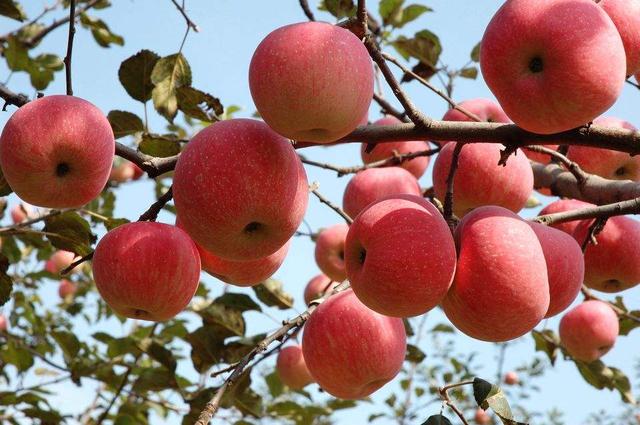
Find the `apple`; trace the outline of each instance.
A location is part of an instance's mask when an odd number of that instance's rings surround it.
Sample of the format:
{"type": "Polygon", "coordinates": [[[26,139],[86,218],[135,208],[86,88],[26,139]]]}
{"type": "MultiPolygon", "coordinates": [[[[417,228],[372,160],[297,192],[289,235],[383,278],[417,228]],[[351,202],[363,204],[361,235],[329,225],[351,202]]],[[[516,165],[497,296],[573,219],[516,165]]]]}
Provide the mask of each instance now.
{"type": "MultiPolygon", "coordinates": [[[[572,210],[594,207],[596,205],[575,199],[560,199],[549,204],[540,211],[539,216],[569,211],[572,210]]],[[[582,220],[575,220],[562,223],[555,223],[550,225],[550,226],[560,230],[572,236],[575,230],[575,229],[582,220]]]]}
{"type": "Polygon", "coordinates": [[[23,203],[15,206],[11,209],[11,217],[14,224],[18,224],[28,220],[34,216],[34,210],[30,205],[23,203]]]}
{"type": "MultiPolygon", "coordinates": [[[[72,252],[67,251],[63,250],[58,250],[46,261],[45,266],[45,270],[53,274],[57,274],[73,263],[77,256],[72,252]]],[[[73,270],[72,268],[71,273],[75,273],[81,270],[82,265],[78,265],[73,270]]]]}
{"type": "Polygon", "coordinates": [[[5,315],[1,314],[0,315],[0,333],[2,332],[6,332],[8,328],[8,321],[5,315]]]}
{"type": "Polygon", "coordinates": [[[305,22],[285,26],[274,30],[259,44],[251,60],[249,72],[249,84],[252,97],[259,113],[266,123],[278,133],[290,139],[321,143],[330,143],[347,135],[357,127],[368,110],[372,99],[374,80],[372,61],[362,42],[348,30],[331,24],[318,22],[305,22]]]}
{"type": "Polygon", "coordinates": [[[640,0],[598,0],[597,2],[609,16],[615,25],[621,37],[625,51],[626,57],[626,75],[632,75],[640,70],[640,0]]]}
{"type": "Polygon", "coordinates": [[[66,279],[62,279],[59,284],[58,293],[61,299],[66,299],[72,297],[77,291],[77,284],[73,282],[66,279]]]}
{"type": "Polygon", "coordinates": [[[306,305],[309,305],[313,300],[321,297],[327,292],[333,290],[340,282],[333,282],[330,278],[323,274],[319,274],[310,280],[305,288],[303,297],[306,305]]]}
{"type": "Polygon", "coordinates": [[[406,334],[402,319],[383,316],[371,310],[359,301],[351,289],[329,297],[311,315],[305,326],[302,344],[304,359],[312,376],[324,390],[333,396],[344,399],[358,399],[366,397],[376,391],[394,378],[400,370],[406,353],[406,334]]]}
{"type": "Polygon", "coordinates": [[[579,294],[584,279],[585,265],[581,247],[573,237],[557,229],[534,222],[528,222],[535,233],[542,248],[546,263],[550,295],[550,301],[548,310],[545,316],[547,318],[554,316],[569,307],[579,294]]]}
{"type": "Polygon", "coordinates": [[[134,175],[134,170],[131,163],[127,162],[122,162],[113,168],[112,169],[108,180],[117,183],[123,183],[133,179],[134,175]]]}
{"type": "Polygon", "coordinates": [[[96,286],[104,301],[117,313],[123,316],[141,320],[162,321],[169,320],[185,308],[195,293],[198,286],[201,266],[197,247],[184,231],[174,226],[153,222],[135,222],[122,225],[108,232],[99,242],[94,253],[92,266],[96,286]]]}
{"type": "Polygon", "coordinates": [[[51,95],[34,100],[19,108],[7,122],[0,137],[0,165],[7,183],[22,200],[37,206],[52,208],[73,208],[80,207],[97,197],[107,182],[111,169],[115,146],[114,136],[108,120],[97,107],[85,100],[73,96],[51,95]]]}
{"type": "Polygon", "coordinates": [[[399,195],[386,198],[371,205],[361,212],[350,226],[345,245],[345,260],[348,279],[355,294],[364,305],[381,314],[396,317],[407,317],[420,315],[432,309],[440,303],[451,285],[456,267],[456,248],[448,225],[436,207],[422,197],[410,195],[399,195]]]}
{"type": "Polygon", "coordinates": [[[257,260],[275,253],[291,238],[301,222],[308,203],[308,187],[306,175],[302,164],[290,142],[273,131],[263,122],[250,119],[233,119],[218,122],[200,131],[187,145],[177,161],[173,183],[173,190],[175,205],[182,226],[199,246],[220,258],[237,261],[257,260]]]}
{"type": "MultiPolygon", "coordinates": [[[[503,145],[495,143],[470,143],[463,147],[458,158],[458,167],[454,178],[453,191],[453,211],[459,218],[475,208],[484,205],[498,205],[516,212],[520,211],[525,205],[533,190],[533,173],[527,157],[518,149],[516,154],[509,157],[505,166],[498,165],[503,145]]],[[[447,189],[447,181],[456,143],[450,141],[443,148],[436,159],[433,171],[433,183],[436,196],[440,201],[444,202],[447,189]]]]}
{"type": "MultiPolygon", "coordinates": [[[[458,106],[465,110],[474,114],[483,122],[510,123],[511,121],[500,106],[500,105],[492,100],[483,98],[473,98],[458,103],[458,106]]],[[[451,108],[444,115],[442,119],[444,121],[473,121],[470,117],[458,110],[451,108]]]]}
{"type": "Polygon", "coordinates": [[[487,27],[481,42],[480,63],[483,76],[490,89],[510,119],[520,127],[533,133],[550,134],[569,130],[586,124],[607,110],[616,101],[622,90],[626,73],[626,61],[623,43],[616,27],[605,11],[592,0],[511,0],[504,3],[494,16],[487,27]]]}
{"type": "Polygon", "coordinates": [[[456,229],[456,239],[458,250],[458,261],[454,281],[442,304],[445,313],[454,326],[469,336],[485,341],[500,342],[517,338],[532,330],[544,317],[548,310],[550,297],[546,263],[543,250],[535,233],[528,224],[510,210],[496,206],[486,206],[478,208],[465,216],[456,229]]]}
{"type": "MultiPolygon", "coordinates": [[[[597,244],[588,244],[584,254],[585,268],[584,282],[586,286],[604,292],[615,293],[634,287],[640,282],[640,252],[638,248],[640,241],[640,222],[625,216],[616,216],[608,219],[603,230],[596,236],[597,244]]],[[[573,236],[581,246],[588,234],[592,220],[584,220],[576,226],[573,236]]]]}
{"type": "Polygon", "coordinates": [[[359,172],[350,180],[345,189],[343,197],[343,209],[351,218],[355,218],[359,212],[372,203],[389,195],[406,194],[421,196],[422,192],[417,180],[411,173],[404,169],[399,167],[384,167],[367,169],[359,172]]]}
{"type": "Polygon", "coordinates": [[[276,369],[281,382],[292,389],[298,390],[303,388],[314,381],[306,366],[301,347],[298,345],[293,345],[283,348],[278,354],[276,365],[276,369]]]}
{"type": "Polygon", "coordinates": [[[518,375],[515,371],[510,371],[505,374],[504,379],[505,384],[510,385],[517,385],[520,381],[518,375]]]}
{"type": "Polygon", "coordinates": [[[139,167],[135,164],[134,163],[130,163],[132,168],[133,168],[133,175],[132,179],[135,180],[139,180],[144,174],[145,173],[144,170],[139,167]]]}
{"type": "Polygon", "coordinates": [[[481,425],[486,425],[491,423],[491,418],[487,412],[481,408],[477,408],[475,413],[474,416],[474,420],[476,424],[481,425]]]}
{"type": "MultiPolygon", "coordinates": [[[[405,154],[419,152],[429,150],[429,143],[425,141],[395,141],[391,142],[377,143],[370,152],[366,152],[367,144],[365,141],[361,146],[361,153],[362,161],[366,164],[386,159],[392,157],[396,154],[405,154]]],[[[402,162],[399,166],[407,170],[417,178],[419,178],[425,173],[430,161],[430,157],[426,156],[422,156],[406,161],[402,162]]],[[[402,124],[402,121],[392,116],[386,116],[373,123],[373,125],[391,125],[402,124]]]]}
{"type": "Polygon", "coordinates": [[[565,314],[560,321],[559,330],[561,342],[569,354],[576,359],[588,362],[597,360],[609,351],[614,345],[619,332],[619,323],[617,315],[607,303],[597,300],[589,300],[582,303],[565,314]]]}
{"type": "MultiPolygon", "coordinates": [[[[640,157],[636,156],[632,156],[627,153],[612,150],[581,146],[570,146],[567,157],[578,164],[585,172],[598,175],[607,179],[618,180],[627,180],[640,181],[640,157]]],[[[599,117],[593,121],[593,124],[606,127],[621,128],[631,130],[637,130],[634,126],[628,122],[617,118],[609,117],[599,117]]]]}
{"type": "Polygon", "coordinates": [[[349,225],[341,223],[329,227],[320,231],[316,240],[315,251],[315,259],[321,271],[330,278],[335,281],[341,282],[346,279],[345,263],[344,258],[344,245],[346,236],[349,229],[349,225]]]}

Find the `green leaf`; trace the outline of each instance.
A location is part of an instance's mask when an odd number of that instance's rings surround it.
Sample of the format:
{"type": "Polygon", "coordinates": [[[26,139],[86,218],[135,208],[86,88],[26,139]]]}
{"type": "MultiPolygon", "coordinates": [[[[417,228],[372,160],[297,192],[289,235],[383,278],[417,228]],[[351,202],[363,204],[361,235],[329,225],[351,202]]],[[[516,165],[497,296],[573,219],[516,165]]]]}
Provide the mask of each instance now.
{"type": "Polygon", "coordinates": [[[28,50],[26,46],[14,36],[9,36],[7,40],[7,45],[3,52],[5,56],[8,68],[13,71],[27,71],[29,68],[31,60],[28,54],[28,50]]]}
{"type": "Polygon", "coordinates": [[[327,11],[337,18],[340,19],[347,17],[355,16],[357,8],[353,0],[323,0],[319,5],[317,9],[327,11]]]}
{"type": "Polygon", "coordinates": [[[455,331],[453,327],[449,325],[441,323],[432,328],[429,332],[436,333],[434,332],[449,333],[454,333],[455,331]]]}
{"type": "Polygon", "coordinates": [[[149,391],[160,391],[171,388],[176,388],[178,387],[175,375],[173,372],[163,367],[153,368],[145,367],[141,372],[138,378],[133,385],[132,390],[137,393],[143,393],[149,391]]]}
{"type": "Polygon", "coordinates": [[[136,340],[131,337],[124,337],[120,338],[115,338],[107,343],[107,353],[108,357],[113,358],[126,354],[132,354],[137,355],[141,353],[141,351],[137,344],[136,340]]]}
{"type": "Polygon", "coordinates": [[[463,68],[463,69],[459,71],[459,75],[464,78],[471,79],[476,79],[478,75],[478,71],[477,67],[473,66],[471,67],[463,68]]]}
{"type": "Polygon", "coordinates": [[[235,293],[231,292],[227,292],[213,301],[214,303],[219,304],[225,305],[225,306],[241,312],[252,310],[258,311],[262,311],[261,307],[246,294],[235,293]]]}
{"type": "Polygon", "coordinates": [[[635,398],[632,393],[629,379],[623,372],[616,368],[606,366],[603,362],[599,360],[589,363],[577,360],[574,360],[579,371],[585,380],[591,385],[598,389],[602,389],[606,388],[612,390],[618,390],[624,403],[635,404],[635,398]]]}
{"type": "Polygon", "coordinates": [[[477,63],[480,59],[480,52],[481,44],[479,41],[474,47],[471,52],[470,55],[471,60],[477,63]]]}
{"type": "Polygon", "coordinates": [[[212,122],[216,120],[216,116],[221,115],[224,111],[223,107],[219,99],[209,94],[188,86],[178,87],[176,93],[178,109],[187,115],[196,119],[207,122],[212,122]]]}
{"type": "Polygon", "coordinates": [[[478,378],[474,378],[473,383],[473,387],[474,397],[478,406],[485,410],[491,408],[494,412],[501,420],[506,425],[524,425],[514,420],[512,411],[506,398],[501,388],[482,379],[478,378]]]}
{"type": "Polygon", "coordinates": [[[416,335],[411,324],[407,318],[402,318],[405,330],[406,335],[409,337],[416,335]]]}
{"type": "Polygon", "coordinates": [[[265,376],[265,381],[267,385],[270,395],[275,398],[279,396],[284,393],[284,386],[278,374],[275,370],[269,374],[265,376]]]}
{"type": "Polygon", "coordinates": [[[401,28],[406,24],[415,20],[419,17],[426,12],[434,11],[432,9],[423,5],[415,4],[411,4],[405,8],[402,12],[402,16],[400,22],[394,26],[398,27],[396,28],[401,28]]]}
{"type": "Polygon", "coordinates": [[[242,316],[242,312],[228,307],[222,304],[212,303],[203,309],[196,312],[202,317],[204,324],[212,327],[220,337],[243,336],[246,328],[245,322],[242,316]]]}
{"type": "Polygon", "coordinates": [[[381,0],[379,4],[379,13],[383,21],[383,25],[388,25],[394,22],[399,22],[402,14],[402,6],[405,0],[381,0]]]}
{"type": "Polygon", "coordinates": [[[4,254],[0,254],[0,306],[4,305],[10,298],[11,293],[13,288],[13,282],[7,272],[9,265],[9,260],[4,254]]]}
{"type": "Polygon", "coordinates": [[[51,335],[55,340],[62,350],[66,361],[69,362],[77,355],[80,349],[80,343],[77,337],[73,333],[66,331],[52,331],[51,335]]]}
{"type": "Polygon", "coordinates": [[[543,204],[541,202],[535,195],[531,195],[527,200],[525,207],[526,208],[535,208],[543,204]]]}
{"type": "Polygon", "coordinates": [[[406,59],[413,58],[417,59],[422,63],[430,67],[435,69],[442,49],[438,36],[428,30],[422,30],[414,35],[411,39],[401,36],[391,42],[394,48],[406,59]]]}
{"type": "Polygon", "coordinates": [[[535,351],[541,351],[546,353],[552,365],[554,365],[556,360],[560,345],[560,341],[559,336],[552,331],[547,329],[541,332],[534,330],[531,333],[534,339],[535,343],[535,351]]]}
{"type": "Polygon", "coordinates": [[[262,397],[257,394],[250,388],[251,380],[250,374],[251,370],[250,368],[245,370],[233,387],[226,391],[220,403],[221,407],[230,408],[228,407],[234,406],[244,414],[259,418],[263,415],[262,397]]]}
{"type": "Polygon", "coordinates": [[[0,15],[16,20],[21,22],[25,20],[27,17],[22,8],[19,4],[12,0],[0,0],[0,15]]]}
{"type": "Polygon", "coordinates": [[[420,425],[452,425],[452,423],[449,419],[444,416],[440,414],[436,415],[431,416],[424,422],[420,425]]]}
{"type": "Polygon", "coordinates": [[[155,86],[152,91],[152,96],[155,109],[171,123],[175,117],[178,109],[177,91],[179,87],[187,86],[191,86],[191,69],[185,57],[180,53],[159,59],[155,65],[151,74],[151,81],[155,86]]]}
{"type": "Polygon", "coordinates": [[[219,334],[214,326],[203,326],[188,334],[185,338],[187,342],[191,345],[191,357],[194,367],[198,372],[202,373],[209,369],[212,365],[217,364],[221,359],[221,352],[223,348],[225,335],[219,334]]]}
{"type": "Polygon", "coordinates": [[[136,54],[123,61],[119,67],[118,76],[121,83],[129,95],[134,99],[144,103],[151,98],[154,85],[151,80],[151,75],[154,68],[160,57],[155,53],[149,50],[141,50],[136,54]]]}
{"type": "Polygon", "coordinates": [[[169,157],[177,155],[180,151],[180,143],[174,139],[160,135],[144,134],[138,148],[140,152],[156,157],[169,157]]]}
{"type": "Polygon", "coordinates": [[[21,346],[14,340],[10,340],[1,346],[0,347],[0,359],[5,363],[13,364],[20,373],[30,369],[34,363],[33,355],[27,350],[21,346]]]}
{"type": "Polygon", "coordinates": [[[113,33],[111,31],[104,21],[90,16],[85,13],[80,13],[80,21],[83,27],[90,29],[95,40],[101,47],[109,48],[111,44],[121,45],[120,46],[124,45],[124,39],[120,36],[113,33]]]}
{"type": "Polygon", "coordinates": [[[414,363],[420,363],[426,358],[426,354],[416,346],[411,344],[407,344],[407,352],[405,358],[408,361],[414,363]]]}
{"type": "Polygon", "coordinates": [[[108,113],[107,117],[111,126],[116,139],[129,135],[144,131],[144,125],[142,120],[135,114],[127,111],[113,110],[108,113]]]}
{"type": "Polygon", "coordinates": [[[290,309],[293,305],[293,297],[285,292],[284,293],[282,282],[270,278],[258,285],[252,287],[252,288],[259,300],[268,306],[274,306],[280,309],[290,309]]]}
{"type": "Polygon", "coordinates": [[[81,256],[88,255],[91,251],[90,247],[96,239],[91,230],[89,223],[83,218],[75,212],[69,211],[57,215],[51,216],[45,219],[45,224],[44,231],[48,233],[47,237],[56,248],[73,252],[81,256]]]}
{"type": "Polygon", "coordinates": [[[177,362],[171,351],[166,348],[150,338],[144,338],[140,344],[140,348],[147,354],[152,358],[157,361],[171,371],[175,371],[177,366],[177,362]]]}

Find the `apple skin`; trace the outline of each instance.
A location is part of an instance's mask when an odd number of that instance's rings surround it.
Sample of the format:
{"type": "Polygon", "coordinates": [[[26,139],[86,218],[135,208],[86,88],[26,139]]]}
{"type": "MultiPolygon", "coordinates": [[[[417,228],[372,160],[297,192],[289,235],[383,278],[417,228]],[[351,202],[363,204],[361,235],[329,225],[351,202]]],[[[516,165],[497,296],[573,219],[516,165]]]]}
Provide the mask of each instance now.
{"type": "Polygon", "coordinates": [[[15,206],[11,209],[11,216],[13,224],[18,224],[23,222],[31,218],[34,213],[33,209],[30,205],[23,203],[15,206]]]}
{"type": "Polygon", "coordinates": [[[335,397],[345,399],[359,399],[368,396],[393,379],[401,369],[406,354],[406,334],[402,319],[383,316],[369,309],[359,301],[351,289],[329,297],[311,315],[305,326],[302,345],[305,362],[312,376],[324,390],[335,397]]]}
{"type": "MultiPolygon", "coordinates": [[[[640,157],[636,156],[632,156],[627,153],[606,149],[595,148],[582,146],[570,146],[567,156],[571,160],[577,163],[585,172],[598,175],[607,179],[618,180],[627,180],[640,181],[640,157]]],[[[593,124],[606,127],[629,129],[630,130],[637,130],[634,126],[628,122],[614,117],[599,117],[593,121],[593,124]]]]}
{"type": "Polygon", "coordinates": [[[584,278],[585,266],[581,247],[573,237],[557,229],[534,222],[527,222],[535,232],[544,253],[548,278],[550,297],[549,307],[545,319],[554,316],[568,308],[576,298],[580,292],[584,278]]]}
{"type": "Polygon", "coordinates": [[[61,299],[66,299],[67,297],[71,297],[78,291],[77,284],[73,282],[66,279],[62,279],[59,284],[58,293],[61,299]]]}
{"type": "Polygon", "coordinates": [[[640,71],[640,0],[599,0],[598,5],[602,7],[609,16],[615,25],[621,37],[625,49],[626,59],[626,75],[630,76],[640,71]]]}
{"type": "MultiPolygon", "coordinates": [[[[596,237],[598,245],[588,244],[584,254],[585,266],[584,284],[589,287],[604,292],[613,293],[622,291],[633,287],[640,283],[640,252],[638,248],[640,241],[640,222],[625,216],[616,216],[608,219],[602,231],[596,237]]],[[[587,237],[592,220],[584,220],[576,226],[573,236],[580,245],[587,237]]]]}
{"type": "Polygon", "coordinates": [[[200,131],[187,145],[181,154],[176,165],[173,186],[175,206],[183,227],[198,245],[220,258],[238,261],[256,260],[271,255],[281,248],[293,235],[303,218],[308,203],[308,187],[306,175],[301,162],[289,141],[275,133],[264,122],[248,119],[235,119],[216,123],[200,131]]]}
{"type": "Polygon", "coordinates": [[[113,168],[110,173],[109,180],[116,183],[123,183],[132,180],[134,176],[134,170],[131,163],[127,162],[123,162],[113,168]]]}
{"type": "MultiPolygon", "coordinates": [[[[509,123],[511,121],[498,104],[492,100],[483,98],[475,98],[463,101],[457,104],[463,109],[476,115],[481,121],[486,122],[509,123]]],[[[449,109],[444,115],[442,119],[444,121],[473,121],[472,119],[458,110],[454,109],[449,109]]]]}
{"type": "MultiPolygon", "coordinates": [[[[73,263],[77,256],[72,252],[67,251],[63,250],[57,250],[49,259],[45,264],[45,270],[53,274],[57,274],[73,263]]],[[[73,270],[72,268],[71,273],[75,273],[80,271],[82,265],[78,265],[73,270]]]]}
{"type": "Polygon", "coordinates": [[[6,332],[8,328],[8,321],[6,317],[2,314],[0,314],[0,332],[6,332]]]}
{"type": "Polygon", "coordinates": [[[411,173],[404,169],[399,167],[384,167],[367,169],[359,172],[350,180],[345,189],[343,197],[343,209],[351,218],[355,218],[363,209],[372,203],[389,195],[406,194],[421,196],[422,192],[417,180],[411,173]]]}
{"type": "MultiPolygon", "coordinates": [[[[401,154],[406,154],[429,150],[429,143],[425,141],[395,141],[391,142],[377,143],[371,152],[366,153],[367,144],[365,141],[361,146],[361,157],[364,164],[368,164],[374,162],[386,159],[394,156],[394,152],[401,154]]],[[[402,162],[399,166],[407,170],[418,179],[423,175],[428,167],[431,158],[427,156],[423,156],[402,162]]],[[[384,125],[393,125],[402,124],[402,121],[392,116],[386,116],[374,122],[373,125],[381,126],[384,125]]]]}
{"type": "Polygon", "coordinates": [[[511,0],[504,3],[494,16],[487,27],[481,42],[480,63],[484,80],[510,119],[520,127],[533,133],[550,134],[569,130],[588,123],[608,109],[616,101],[622,90],[626,73],[626,61],[624,48],[620,34],[606,12],[592,0],[511,0]]]}
{"type": "Polygon", "coordinates": [[[487,412],[481,408],[477,408],[477,409],[474,415],[474,420],[476,424],[481,425],[486,425],[491,423],[491,418],[487,412]]]}
{"type": "Polygon", "coordinates": [[[132,168],[133,168],[133,175],[132,179],[134,180],[138,180],[145,174],[144,170],[139,167],[135,164],[134,163],[130,163],[132,168]]]}
{"type": "Polygon", "coordinates": [[[315,299],[322,297],[326,292],[331,290],[337,286],[340,282],[333,282],[330,278],[323,274],[319,274],[310,280],[305,288],[304,295],[304,300],[306,305],[308,305],[315,299]]]}
{"type": "MultiPolygon", "coordinates": [[[[560,199],[549,204],[540,211],[539,216],[579,209],[594,207],[595,205],[590,203],[574,199],[560,199]]],[[[573,236],[575,229],[582,220],[576,220],[562,223],[555,223],[549,226],[558,229],[568,234],[573,236]]],[[[578,241],[579,245],[582,242],[578,241]]]]}
{"type": "Polygon", "coordinates": [[[505,384],[510,385],[517,385],[520,381],[518,375],[515,371],[510,371],[505,374],[504,379],[505,384]]]}
{"type": "Polygon", "coordinates": [[[372,62],[367,50],[359,39],[348,30],[328,23],[305,22],[285,26],[274,30],[259,44],[251,60],[249,72],[249,82],[251,94],[258,111],[266,123],[278,133],[290,139],[321,143],[331,143],[350,133],[357,127],[368,110],[372,99],[374,79],[372,62]]]}
{"type": "Polygon", "coordinates": [[[496,206],[485,206],[472,211],[459,223],[455,234],[458,250],[458,262],[454,281],[442,304],[445,313],[454,326],[472,338],[493,342],[509,341],[530,331],[544,318],[549,306],[549,287],[544,253],[535,233],[526,222],[509,210],[496,206]]]}
{"type": "Polygon", "coordinates": [[[0,137],[0,164],[6,181],[21,199],[33,205],[50,208],[70,208],[81,207],[99,195],[107,182],[111,170],[115,147],[114,135],[107,119],[98,108],[85,100],[73,96],[51,95],[34,100],[19,108],[7,122],[0,137]]]}
{"type": "MultiPolygon", "coordinates": [[[[462,217],[471,210],[482,205],[498,205],[516,212],[520,211],[525,205],[533,190],[533,173],[527,157],[519,149],[515,156],[511,155],[504,167],[498,164],[503,145],[495,143],[470,143],[463,146],[458,159],[458,167],[454,178],[453,197],[453,210],[458,217],[462,217]]],[[[436,158],[433,173],[434,190],[437,198],[444,203],[447,187],[447,180],[456,143],[451,142],[446,144],[436,158]]]]}
{"type": "Polygon", "coordinates": [[[614,345],[619,332],[619,323],[617,315],[607,303],[597,300],[589,300],[582,303],[565,314],[560,321],[559,330],[561,342],[568,352],[576,359],[588,362],[597,360],[609,351],[614,345]]]}
{"type": "Polygon", "coordinates": [[[92,264],[95,283],[100,294],[106,303],[117,313],[123,316],[141,320],[164,321],[171,319],[186,307],[197,290],[201,266],[199,254],[196,245],[184,231],[174,226],[153,222],[134,222],[122,225],[108,232],[99,242],[95,250],[92,264]]]}
{"type": "Polygon", "coordinates": [[[276,365],[276,369],[282,383],[294,390],[298,390],[303,388],[314,381],[305,363],[301,347],[298,345],[284,347],[278,354],[276,365]]]}
{"type": "Polygon", "coordinates": [[[322,272],[334,281],[341,282],[346,279],[345,263],[344,256],[344,248],[345,240],[349,227],[347,224],[341,223],[329,227],[321,231],[316,239],[315,252],[315,259],[318,266],[322,272]]]}
{"type": "Polygon", "coordinates": [[[369,206],[359,214],[350,227],[345,246],[345,258],[348,278],[354,292],[363,304],[381,314],[396,317],[408,317],[420,315],[436,307],[446,294],[452,283],[456,267],[456,248],[449,227],[435,206],[423,198],[411,195],[390,196],[369,206]]]}

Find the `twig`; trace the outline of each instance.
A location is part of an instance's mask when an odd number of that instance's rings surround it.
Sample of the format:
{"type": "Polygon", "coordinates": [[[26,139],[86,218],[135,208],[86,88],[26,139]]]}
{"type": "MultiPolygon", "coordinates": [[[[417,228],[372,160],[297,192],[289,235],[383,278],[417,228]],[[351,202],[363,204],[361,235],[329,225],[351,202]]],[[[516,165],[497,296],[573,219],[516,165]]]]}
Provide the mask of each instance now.
{"type": "Polygon", "coordinates": [[[320,202],[325,204],[335,211],[337,213],[349,224],[353,223],[353,219],[343,210],[339,207],[328,200],[322,195],[318,192],[317,187],[318,189],[318,185],[315,181],[310,187],[310,191],[318,198],[320,202]]]}
{"type": "Polygon", "coordinates": [[[640,214],[640,197],[629,200],[600,206],[577,209],[535,217],[533,221],[548,225],[586,219],[603,219],[615,216],[631,214],[640,214]]]}
{"type": "Polygon", "coordinates": [[[83,263],[92,259],[94,254],[94,252],[93,251],[88,254],[75,261],[68,266],[60,272],[60,276],[65,276],[69,274],[74,268],[83,263]]]}
{"type": "Polygon", "coordinates": [[[47,219],[48,218],[58,215],[63,212],[59,210],[52,210],[45,214],[41,215],[32,219],[27,220],[13,225],[0,228],[0,233],[10,233],[18,229],[23,228],[47,219]]]}
{"type": "Polygon", "coordinates": [[[380,106],[384,114],[391,115],[397,118],[401,121],[406,122],[410,122],[409,118],[406,115],[406,113],[395,108],[385,99],[381,96],[374,92],[373,96],[373,100],[377,102],[380,106]]]}
{"type": "Polygon", "coordinates": [[[162,209],[173,197],[172,186],[171,185],[167,191],[164,194],[158,198],[158,200],[154,203],[139,217],[138,221],[155,221],[159,213],[162,209]]]}
{"type": "Polygon", "coordinates": [[[563,154],[555,150],[547,148],[543,146],[532,145],[524,147],[524,149],[534,152],[541,153],[551,156],[554,159],[559,163],[563,164],[576,178],[580,186],[584,185],[589,177],[589,174],[585,173],[579,166],[576,162],[572,161],[563,154]]]}
{"type": "Polygon", "coordinates": [[[456,220],[453,213],[453,200],[454,180],[456,171],[457,171],[460,152],[465,145],[462,143],[457,143],[453,151],[449,171],[446,182],[446,186],[447,188],[444,201],[444,217],[447,222],[452,233],[453,233],[456,225],[456,220]]]}
{"type": "Polygon", "coordinates": [[[452,384],[445,386],[439,388],[439,394],[444,403],[452,409],[460,419],[464,425],[469,425],[463,414],[457,407],[450,398],[448,392],[451,389],[462,386],[468,385],[472,385],[474,381],[470,380],[471,381],[463,381],[458,383],[452,384]]]}
{"type": "Polygon", "coordinates": [[[640,317],[634,315],[620,308],[616,305],[610,301],[604,300],[594,295],[591,291],[587,286],[583,284],[581,288],[581,291],[586,301],[587,300],[595,300],[607,303],[615,311],[618,316],[627,318],[637,323],[640,323],[640,317]]]}
{"type": "Polygon", "coordinates": [[[366,8],[366,0],[358,0],[357,5],[357,12],[356,14],[358,22],[361,27],[362,33],[366,35],[368,31],[368,14],[366,8]]]}
{"type": "Polygon", "coordinates": [[[172,2],[182,15],[184,18],[188,27],[194,30],[194,32],[198,32],[201,30],[200,29],[197,24],[191,20],[184,9],[184,7],[179,4],[176,0],[171,0],[172,2]]]}
{"type": "Polygon", "coordinates": [[[3,84],[0,83],[0,96],[5,102],[1,110],[5,112],[8,105],[14,105],[20,107],[29,102],[29,98],[26,95],[12,92],[3,84]]]}
{"type": "Polygon", "coordinates": [[[309,21],[315,21],[315,18],[311,9],[310,8],[307,0],[299,0],[300,5],[305,15],[309,21]]]}
{"type": "Polygon", "coordinates": [[[73,95],[71,67],[72,57],[73,44],[75,32],[75,8],[76,10],[75,0],[70,0],[69,13],[69,28],[68,35],[67,50],[66,55],[63,61],[65,65],[66,87],[66,91],[67,95],[71,96],[73,95]]]}

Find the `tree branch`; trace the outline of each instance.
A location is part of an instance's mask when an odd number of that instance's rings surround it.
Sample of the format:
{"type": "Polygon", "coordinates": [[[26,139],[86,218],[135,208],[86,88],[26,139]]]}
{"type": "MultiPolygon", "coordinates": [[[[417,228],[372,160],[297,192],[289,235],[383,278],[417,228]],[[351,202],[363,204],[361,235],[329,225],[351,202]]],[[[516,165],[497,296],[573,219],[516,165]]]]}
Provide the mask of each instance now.
{"type": "Polygon", "coordinates": [[[170,186],[168,190],[161,196],[158,199],[155,203],[150,206],[148,210],[143,213],[139,218],[138,221],[155,221],[159,213],[162,209],[173,197],[172,186],[170,186]]]}
{"type": "Polygon", "coordinates": [[[308,1],[306,0],[299,0],[300,5],[305,15],[309,21],[315,21],[315,18],[313,13],[309,6],[308,1]]]}
{"type": "Polygon", "coordinates": [[[196,23],[192,21],[185,11],[183,6],[182,6],[175,0],[171,0],[172,2],[182,15],[184,18],[188,27],[192,28],[194,32],[198,32],[201,30],[200,29],[196,23]]]}
{"type": "Polygon", "coordinates": [[[26,95],[22,94],[15,93],[9,90],[4,84],[0,83],[0,98],[4,99],[5,102],[2,111],[6,111],[7,105],[14,105],[20,107],[29,102],[29,98],[26,95]]]}
{"type": "Polygon", "coordinates": [[[353,220],[346,212],[336,205],[327,199],[321,194],[317,191],[318,184],[314,182],[310,187],[310,191],[318,198],[320,202],[325,204],[328,206],[341,216],[348,224],[352,224],[353,220]]]}
{"type": "Polygon", "coordinates": [[[75,32],[75,8],[76,10],[75,0],[70,0],[69,11],[69,28],[68,35],[67,50],[66,55],[63,61],[65,65],[66,87],[66,95],[73,96],[72,81],[71,66],[72,58],[73,44],[75,32]]]}

